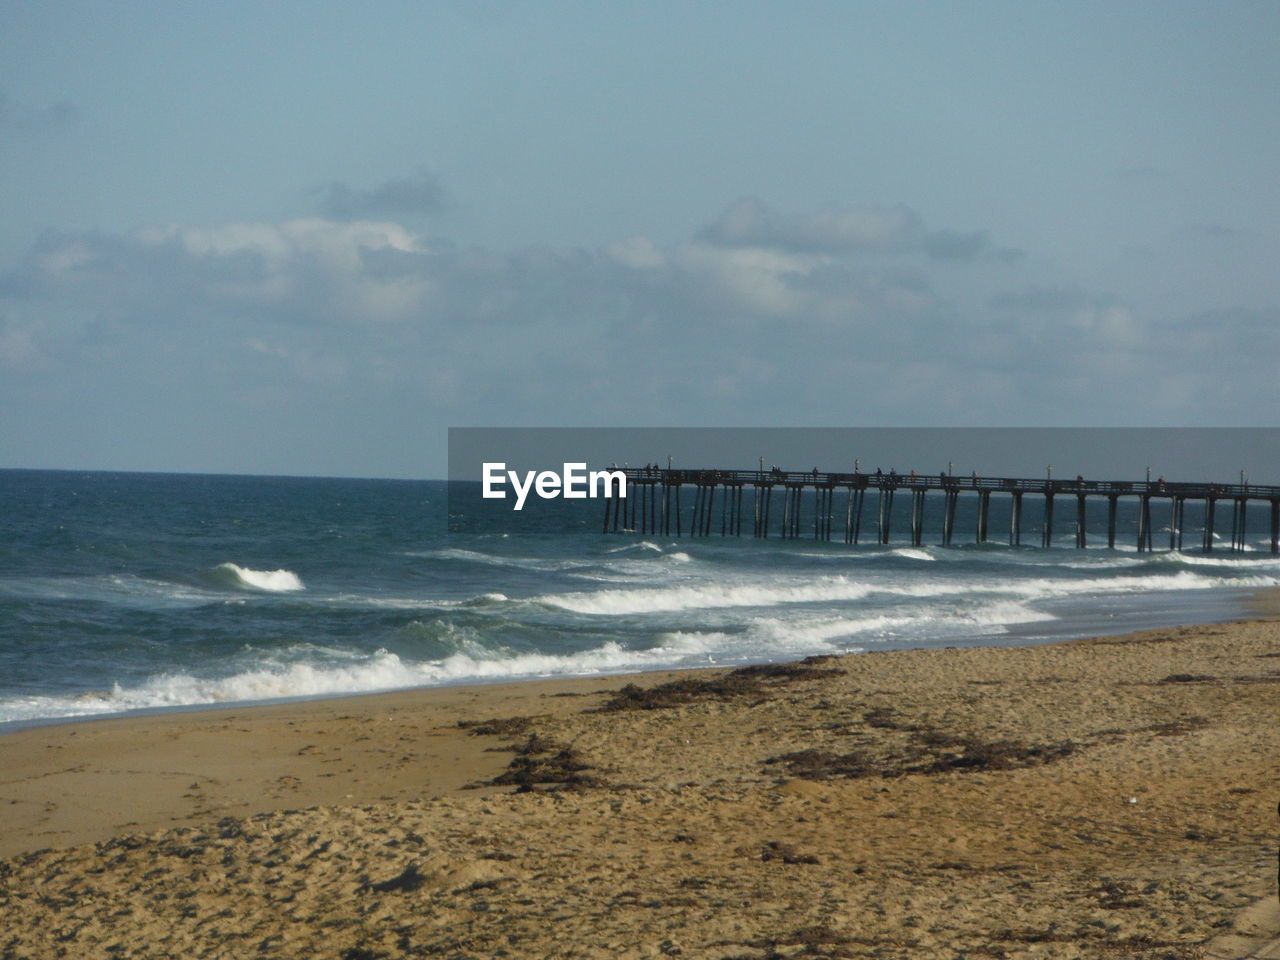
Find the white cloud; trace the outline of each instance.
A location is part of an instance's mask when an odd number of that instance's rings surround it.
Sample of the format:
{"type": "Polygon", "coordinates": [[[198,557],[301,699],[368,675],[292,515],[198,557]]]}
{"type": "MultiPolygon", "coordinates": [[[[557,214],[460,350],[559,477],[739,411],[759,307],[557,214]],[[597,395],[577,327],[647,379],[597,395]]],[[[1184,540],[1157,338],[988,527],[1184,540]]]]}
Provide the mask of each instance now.
{"type": "Polygon", "coordinates": [[[836,256],[895,255],[921,255],[938,260],[973,260],[986,255],[997,261],[1009,262],[1018,258],[1021,252],[1008,248],[993,250],[986,231],[960,232],[946,229],[930,233],[917,212],[903,205],[880,207],[834,207],[810,213],[783,213],[773,210],[757,198],[749,197],[735,202],[699,235],[705,242],[727,247],[760,247],[802,253],[822,253],[836,256]]]}
{"type": "Polygon", "coordinates": [[[685,246],[677,253],[676,264],[694,284],[716,292],[732,307],[763,315],[795,317],[808,298],[792,283],[796,279],[805,276],[827,261],[822,257],[789,253],[756,247],[727,248],[696,242],[685,246]]]}
{"type": "Polygon", "coordinates": [[[359,265],[359,250],[389,248],[406,252],[421,252],[417,237],[397,223],[367,221],[339,222],[316,218],[307,218],[275,223],[254,222],[207,226],[164,225],[147,228],[139,232],[139,240],[153,245],[176,241],[190,254],[226,256],[243,252],[253,253],[273,263],[280,263],[301,255],[316,256],[331,264],[353,269],[359,265]]]}
{"type": "MultiPolygon", "coordinates": [[[[8,370],[40,371],[50,393],[75,388],[117,422],[156,408],[198,419],[225,397],[240,398],[235,416],[266,415],[282,431],[302,415],[368,424],[413,413],[420,422],[595,423],[650,421],[743,423],[822,422],[848,417],[889,422],[975,423],[1025,420],[1109,423],[1122,396],[1129,418],[1200,423],[1210,409],[1226,420],[1247,383],[1264,378],[1280,329],[1274,316],[1225,312],[1174,323],[1070,282],[1010,283],[1014,293],[992,291],[993,279],[1024,267],[940,268],[927,231],[904,209],[784,216],[737,204],[717,228],[668,247],[635,236],[592,250],[453,248],[392,222],[307,219],[281,222],[156,226],[125,237],[88,233],[46,238],[0,282],[0,362],[8,370]],[[1240,374],[1230,383],[1197,386],[1200,395],[1154,390],[1129,398],[1130,386],[1212,366],[1235,332],[1260,345],[1230,368],[1240,374]]],[[[28,377],[0,377],[0,405],[38,407],[28,377]]]]}
{"type": "Polygon", "coordinates": [[[175,225],[155,226],[139,232],[138,239],[144,246],[175,246],[187,255],[185,266],[215,297],[278,304],[310,299],[312,292],[322,288],[326,294],[326,314],[357,320],[389,320],[407,317],[433,289],[429,278],[406,271],[394,273],[369,269],[368,257],[381,253],[427,256],[426,247],[417,236],[399,224],[373,221],[343,222],[313,218],[274,223],[235,223],[210,227],[175,225]],[[223,271],[220,266],[246,263],[251,269],[223,271]]]}

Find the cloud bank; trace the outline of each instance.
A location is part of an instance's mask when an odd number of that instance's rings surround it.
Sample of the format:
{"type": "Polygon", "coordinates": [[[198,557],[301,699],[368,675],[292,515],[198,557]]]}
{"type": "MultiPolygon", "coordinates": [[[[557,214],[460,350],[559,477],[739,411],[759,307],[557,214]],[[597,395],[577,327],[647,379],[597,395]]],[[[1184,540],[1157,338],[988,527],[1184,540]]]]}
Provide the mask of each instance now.
{"type": "MultiPolygon", "coordinates": [[[[170,446],[202,435],[211,452],[268,450],[284,436],[316,452],[344,437],[471,424],[804,424],[1237,423],[1244,408],[1275,420],[1276,402],[1256,395],[1249,378],[1269,376],[1269,358],[1280,354],[1280,313],[1234,309],[1177,317],[1152,317],[1106,293],[1035,282],[981,230],[934,228],[903,205],[784,214],[750,198],[730,206],[682,243],[663,247],[644,237],[629,237],[597,249],[533,247],[510,251],[457,247],[387,218],[321,217],[270,223],[156,225],[127,235],[68,233],[47,236],[0,280],[0,404],[20,416],[60,408],[67,441],[94,447],[106,421],[135,434],[150,417],[170,446]],[[1241,354],[1224,330],[1248,336],[1251,349],[1241,354]]],[[[343,208],[349,214],[383,204],[379,187],[343,208]]],[[[294,471],[324,470],[308,460],[294,471]]]]}

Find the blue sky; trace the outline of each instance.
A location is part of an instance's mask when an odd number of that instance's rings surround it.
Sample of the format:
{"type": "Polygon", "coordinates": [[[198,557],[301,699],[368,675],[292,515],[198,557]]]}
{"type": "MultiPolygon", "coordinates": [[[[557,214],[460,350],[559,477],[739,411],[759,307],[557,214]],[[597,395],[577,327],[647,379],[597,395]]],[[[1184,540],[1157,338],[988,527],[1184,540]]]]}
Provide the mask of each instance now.
{"type": "Polygon", "coordinates": [[[394,476],[443,476],[446,427],[487,425],[982,426],[1071,425],[1276,426],[1280,330],[1280,123],[1280,5],[1273,3],[716,3],[588,4],[12,2],[0,10],[0,466],[394,476]]]}

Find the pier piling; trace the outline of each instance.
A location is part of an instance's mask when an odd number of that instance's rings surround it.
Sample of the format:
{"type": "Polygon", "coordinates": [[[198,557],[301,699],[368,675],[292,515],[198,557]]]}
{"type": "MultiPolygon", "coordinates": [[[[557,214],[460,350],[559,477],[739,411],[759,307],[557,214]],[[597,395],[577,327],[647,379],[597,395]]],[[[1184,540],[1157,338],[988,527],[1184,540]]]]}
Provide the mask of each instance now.
{"type": "Polygon", "coordinates": [[[921,546],[923,537],[924,505],[925,490],[921,489],[912,489],[911,541],[913,546],[921,546]]]}

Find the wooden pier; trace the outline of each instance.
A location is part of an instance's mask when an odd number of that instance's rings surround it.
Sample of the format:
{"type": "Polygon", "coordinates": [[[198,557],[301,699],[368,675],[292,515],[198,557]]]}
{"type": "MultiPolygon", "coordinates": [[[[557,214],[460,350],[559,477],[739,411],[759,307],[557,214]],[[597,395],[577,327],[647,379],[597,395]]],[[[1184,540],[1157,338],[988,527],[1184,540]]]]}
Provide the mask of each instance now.
{"type": "Polygon", "coordinates": [[[1075,547],[1086,547],[1086,503],[1091,496],[1107,503],[1107,547],[1116,546],[1118,505],[1122,497],[1137,500],[1136,546],[1139,551],[1154,550],[1153,502],[1160,503],[1156,515],[1168,516],[1169,550],[1183,550],[1187,502],[1200,505],[1200,549],[1212,553],[1219,513],[1230,507],[1231,552],[1245,550],[1247,509],[1251,501],[1270,505],[1270,552],[1280,554],[1280,486],[1142,481],[1094,481],[1079,477],[1068,480],[884,473],[760,470],[626,468],[628,497],[605,500],[604,532],[627,530],[643,534],[706,537],[714,534],[766,538],[833,540],[833,531],[840,530],[846,544],[858,544],[868,532],[882,545],[890,542],[895,496],[910,497],[910,543],[922,545],[926,527],[926,494],[939,491],[943,496],[933,511],[940,514],[941,545],[955,543],[957,509],[962,493],[976,499],[975,543],[988,542],[992,494],[1010,497],[1008,543],[1022,545],[1024,499],[1028,494],[1044,498],[1040,546],[1052,546],[1055,502],[1075,500],[1075,547]],[[691,508],[682,510],[682,495],[691,508]]]}

